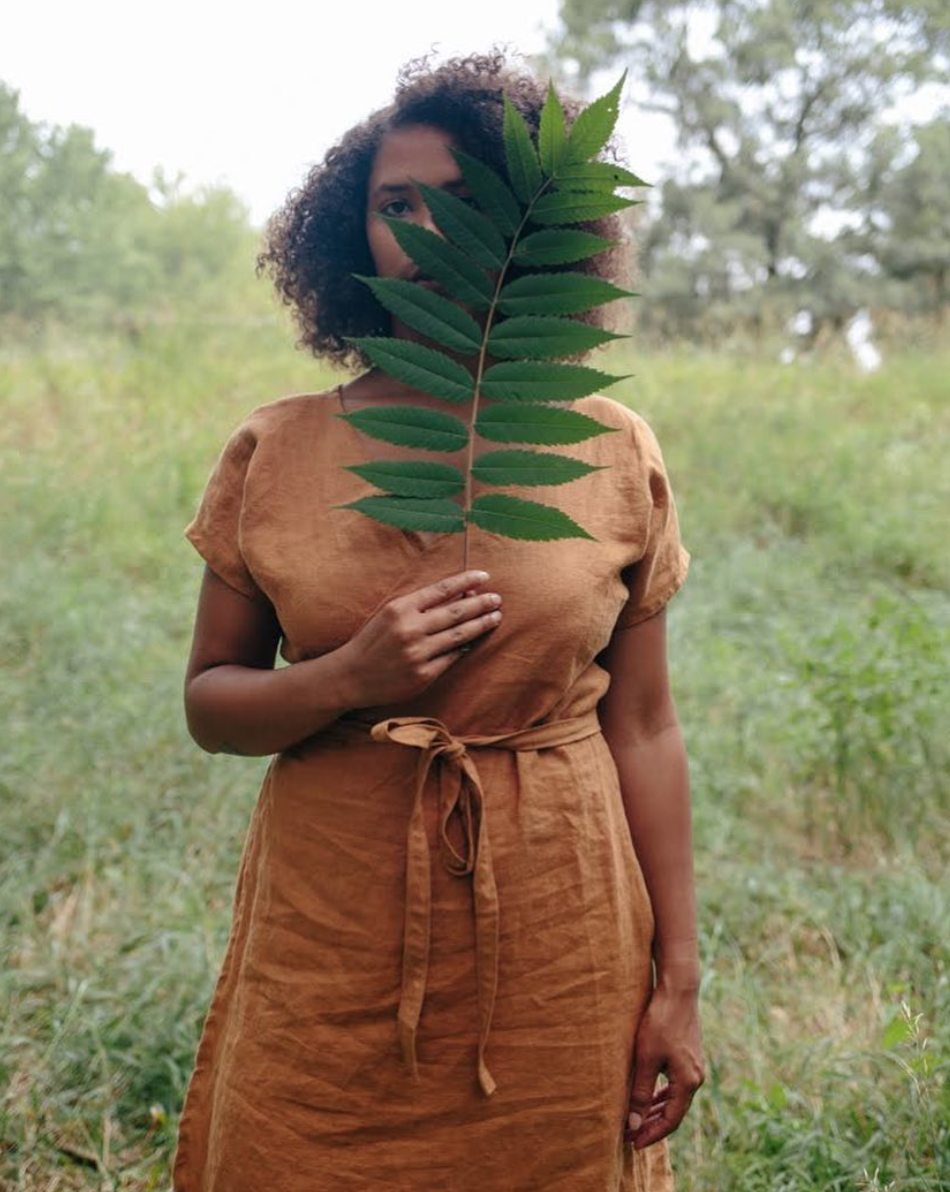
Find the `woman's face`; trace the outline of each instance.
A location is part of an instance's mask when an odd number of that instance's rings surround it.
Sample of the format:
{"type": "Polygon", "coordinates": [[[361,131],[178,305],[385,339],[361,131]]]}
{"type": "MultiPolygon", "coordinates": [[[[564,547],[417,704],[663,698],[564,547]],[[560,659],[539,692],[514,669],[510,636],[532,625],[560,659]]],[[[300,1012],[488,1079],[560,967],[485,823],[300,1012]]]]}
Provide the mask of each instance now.
{"type": "Polygon", "coordinates": [[[385,135],[375,156],[368,186],[366,225],[367,240],[377,276],[385,278],[398,278],[428,284],[413,261],[403,253],[386,224],[376,216],[383,215],[417,224],[439,234],[416,184],[420,182],[465,198],[467,192],[459,168],[450,151],[455,142],[447,132],[429,125],[417,124],[394,129],[385,135]]]}

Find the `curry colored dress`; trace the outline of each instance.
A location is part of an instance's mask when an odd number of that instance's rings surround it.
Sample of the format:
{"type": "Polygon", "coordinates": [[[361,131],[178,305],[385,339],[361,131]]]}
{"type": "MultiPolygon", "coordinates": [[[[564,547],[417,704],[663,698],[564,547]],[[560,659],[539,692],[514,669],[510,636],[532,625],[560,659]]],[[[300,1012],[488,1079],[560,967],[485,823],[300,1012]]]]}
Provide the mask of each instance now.
{"type": "MultiPolygon", "coordinates": [[[[574,404],[614,429],[569,451],[605,469],[558,488],[524,491],[569,512],[596,540],[519,543],[473,529],[471,566],[485,569],[503,598],[504,620],[419,697],[404,705],[359,710],[272,759],[252,820],[239,873],[230,942],[204,1029],[180,1127],[175,1192],[664,1192],[673,1187],[664,1144],[636,1153],[622,1139],[634,1035],[651,986],[652,912],[623,812],[613,759],[599,731],[596,710],[609,679],[596,660],[614,632],[656,614],[683,581],[687,564],[658,445],[644,421],[611,399],[593,397],[574,404]]],[[[461,570],[461,536],[421,538],[336,507],[374,490],[342,466],[386,453],[344,421],[338,392],[287,398],[256,410],[228,441],[187,535],[214,572],[241,594],[273,605],[282,630],[282,654],[291,664],[345,644],[383,602],[461,570]]]]}

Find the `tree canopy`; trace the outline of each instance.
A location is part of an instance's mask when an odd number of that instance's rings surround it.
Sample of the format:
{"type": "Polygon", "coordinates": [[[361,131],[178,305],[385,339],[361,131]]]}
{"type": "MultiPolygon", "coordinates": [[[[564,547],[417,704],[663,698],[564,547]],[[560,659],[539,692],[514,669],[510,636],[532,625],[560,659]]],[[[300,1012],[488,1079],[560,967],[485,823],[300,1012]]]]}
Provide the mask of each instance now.
{"type": "MultiPolygon", "coordinates": [[[[714,328],[807,306],[819,321],[840,322],[869,300],[911,303],[911,287],[890,284],[926,280],[930,307],[947,304],[946,262],[950,239],[945,217],[950,161],[944,149],[950,127],[947,111],[935,112],[929,128],[913,129],[899,118],[904,102],[924,85],[947,81],[950,9],[936,0],[905,4],[879,0],[563,0],[555,53],[584,78],[602,66],[624,64],[649,90],[644,108],[668,114],[675,126],[679,161],[661,187],[659,207],[643,237],[643,262],[651,277],[645,310],[669,329],[694,329],[699,319],[714,328]]],[[[928,305],[915,295],[916,308],[928,305]]]]}
{"type": "Polygon", "coordinates": [[[212,298],[216,308],[253,276],[255,238],[244,207],[230,191],[219,187],[191,195],[157,177],[151,190],[113,166],[110,153],[97,147],[91,130],[77,126],[49,126],[31,121],[21,108],[17,92],[0,82],[0,321],[34,324],[56,321],[86,326],[105,323],[133,324],[147,315],[193,307],[212,298]]]}

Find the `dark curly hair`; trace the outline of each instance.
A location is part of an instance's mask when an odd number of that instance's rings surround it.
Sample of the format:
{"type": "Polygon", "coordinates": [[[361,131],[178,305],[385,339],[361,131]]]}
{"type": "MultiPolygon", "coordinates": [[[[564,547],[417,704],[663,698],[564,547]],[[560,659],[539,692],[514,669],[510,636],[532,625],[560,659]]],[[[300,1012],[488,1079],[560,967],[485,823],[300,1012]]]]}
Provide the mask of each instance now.
{"type": "MultiPolygon", "coordinates": [[[[292,308],[300,333],[299,344],[336,363],[367,366],[369,362],[345,337],[388,334],[391,319],[369,289],[352,274],[373,274],[374,268],[365,233],[366,197],[373,161],[386,132],[413,124],[428,124],[450,134],[461,148],[505,176],[503,133],[503,93],[518,109],[536,135],[547,89],[532,75],[511,69],[502,52],[452,59],[432,70],[425,58],[410,62],[400,73],[393,102],[347,132],[268,222],[257,267],[270,275],[283,302],[292,308]]],[[[623,270],[623,223],[616,215],[581,226],[617,242],[617,246],[573,268],[616,278],[623,270]]],[[[569,99],[561,99],[570,122],[581,106],[569,99]]],[[[587,316],[589,322],[603,323],[602,307],[587,316]]]]}

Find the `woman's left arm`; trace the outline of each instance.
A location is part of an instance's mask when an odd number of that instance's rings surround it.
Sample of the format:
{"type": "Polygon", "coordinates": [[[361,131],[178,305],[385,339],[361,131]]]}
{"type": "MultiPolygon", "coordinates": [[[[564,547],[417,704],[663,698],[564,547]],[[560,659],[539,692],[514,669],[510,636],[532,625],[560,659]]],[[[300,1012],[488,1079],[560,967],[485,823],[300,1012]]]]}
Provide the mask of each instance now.
{"type": "Polygon", "coordinates": [[[599,661],[611,674],[611,685],[599,708],[604,735],[616,763],[627,820],[652,904],[656,924],[654,939],[655,987],[637,1032],[630,1109],[633,1119],[629,1136],[638,1150],[657,1142],[677,1128],[704,1076],[698,1008],[699,972],[688,777],[685,749],[669,686],[666,653],[665,615],[662,611],[650,619],[617,631],[599,661]],[[657,1077],[663,1072],[668,1084],[657,1090],[657,1077]]]}

